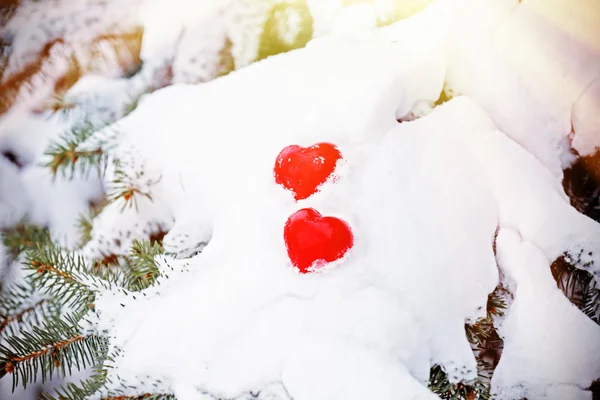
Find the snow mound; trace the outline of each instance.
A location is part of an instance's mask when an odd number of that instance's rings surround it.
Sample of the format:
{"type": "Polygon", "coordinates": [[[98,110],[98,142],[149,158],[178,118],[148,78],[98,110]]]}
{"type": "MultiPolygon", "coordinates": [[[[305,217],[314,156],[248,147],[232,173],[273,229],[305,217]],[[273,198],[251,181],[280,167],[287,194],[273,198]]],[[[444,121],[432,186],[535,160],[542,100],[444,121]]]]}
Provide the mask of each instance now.
{"type": "Polygon", "coordinates": [[[537,1],[495,0],[483,2],[470,0],[448,1],[433,2],[430,8],[450,21],[447,33],[448,69],[447,84],[454,94],[468,95],[487,112],[501,130],[531,153],[558,178],[562,178],[562,170],[572,160],[571,147],[583,155],[592,153],[600,145],[596,117],[600,104],[598,98],[598,66],[600,62],[600,22],[597,2],[593,0],[579,2],[576,8],[568,0],[537,1]]]}
{"type": "MultiPolygon", "coordinates": [[[[195,241],[209,243],[200,255],[186,260],[162,260],[160,284],[139,294],[106,293],[97,300],[98,330],[106,330],[122,353],[117,359],[115,373],[127,381],[149,376],[186,392],[195,390],[223,397],[235,397],[280,382],[294,399],[363,398],[376,392],[376,398],[433,398],[426,386],[431,363],[443,364],[452,382],[476,377],[476,363],[465,334],[464,321],[482,315],[488,295],[499,281],[493,250],[494,235],[498,227],[514,229],[551,257],[582,247],[591,251],[590,260],[598,266],[600,227],[570,207],[556,179],[541,163],[497,129],[492,120],[469,98],[456,98],[416,121],[397,124],[396,117],[406,115],[419,101],[433,101],[440,92],[444,69],[429,66],[439,41],[425,41],[431,51],[405,52],[407,43],[391,43],[376,37],[361,40],[337,37],[319,41],[304,49],[272,58],[202,86],[175,85],[148,97],[139,108],[119,123],[124,142],[138,150],[140,158],[160,180],[148,189],[172,214],[175,222],[165,242],[197,225],[195,241]],[[288,216],[303,206],[346,220],[355,232],[355,245],[347,257],[322,274],[298,275],[288,261],[281,231],[288,216]],[[291,194],[275,184],[272,169],[276,155],[287,144],[309,145],[321,141],[335,142],[345,157],[333,180],[308,199],[295,203],[291,194]]],[[[504,333],[508,341],[517,333],[508,328],[504,333]]]]}
{"type": "MultiPolygon", "coordinates": [[[[465,335],[464,322],[484,315],[487,297],[503,275],[516,297],[500,329],[506,348],[492,382],[498,398],[590,398],[585,390],[600,374],[597,364],[600,330],[563,297],[552,280],[549,264],[564,253],[580,256],[581,267],[600,278],[600,225],[573,210],[560,184],[561,169],[570,145],[585,155],[596,147],[597,72],[586,67],[598,54],[579,51],[567,62],[560,57],[565,42],[540,17],[549,6],[561,10],[566,1],[437,1],[419,14],[386,28],[374,29],[379,8],[361,4],[339,10],[333,2],[311,2],[311,11],[321,7],[316,32],[334,32],[310,42],[306,48],[273,57],[202,85],[177,84],[141,98],[137,109],[116,123],[99,130],[86,146],[102,145],[111,159],[105,177],[107,187],[122,174],[152,200],[141,196],[136,208],[124,208],[121,200],[108,205],[95,220],[91,239],[81,251],[89,260],[126,252],[134,239],[165,231],[164,248],[178,258],[161,257],[159,284],[136,294],[108,291],[99,295],[89,330],[109,334],[111,345],[121,350],[110,378],[116,384],[161,381],[180,398],[243,397],[260,391],[260,398],[327,399],[433,399],[426,386],[431,364],[441,364],[452,382],[476,378],[477,364],[465,335]],[[319,274],[299,275],[289,263],[282,235],[287,216],[306,206],[347,221],[355,234],[355,245],[346,257],[319,274]],[[278,152],[290,143],[306,146],[325,141],[337,144],[345,160],[317,194],[299,202],[275,183],[272,169],[278,152]],[[432,110],[444,85],[460,96],[432,110]],[[536,47],[542,34],[553,38],[548,46],[536,47]],[[498,265],[494,254],[494,237],[497,232],[498,265]],[[349,29],[360,21],[360,32],[349,29]],[[570,84],[564,91],[555,82],[570,84]]],[[[127,114],[130,101],[153,86],[145,81],[165,58],[173,58],[173,81],[202,81],[214,78],[222,46],[230,40],[237,67],[251,62],[257,42],[256,34],[242,47],[246,30],[256,32],[269,4],[264,0],[244,27],[233,30],[236,11],[220,15],[225,2],[198,4],[193,15],[186,15],[183,0],[170,10],[173,26],[161,25],[165,3],[149,0],[140,19],[147,30],[141,55],[149,69],[128,80],[86,75],[64,97],[78,104],[77,116],[67,122],[50,124],[50,133],[40,141],[41,118],[25,115],[28,107],[48,96],[48,89],[35,94],[3,119],[0,147],[15,150],[27,162],[22,171],[0,157],[0,228],[28,213],[33,222],[49,226],[53,236],[70,247],[76,238],[74,219],[102,189],[97,178],[52,181],[48,171],[38,165],[48,141],[82,117],[99,126],[127,114]],[[194,57],[207,61],[198,70],[194,57]]],[[[580,20],[584,31],[594,25],[578,13],[565,13],[569,27],[580,20]]],[[[10,68],[16,69],[32,55],[24,44],[10,68]]],[[[49,72],[59,75],[68,67],[59,56],[49,72]]],[[[236,12],[253,14],[251,5],[239,0],[236,12]]]]}
{"type": "Polygon", "coordinates": [[[500,334],[504,336],[504,350],[492,380],[492,385],[498,399],[532,398],[539,399],[592,399],[591,392],[585,391],[600,374],[600,364],[597,359],[600,352],[600,327],[580,312],[560,291],[549,272],[549,262],[540,248],[511,229],[502,229],[498,236],[497,244],[499,264],[514,282],[514,299],[510,311],[501,328],[500,334]]]}

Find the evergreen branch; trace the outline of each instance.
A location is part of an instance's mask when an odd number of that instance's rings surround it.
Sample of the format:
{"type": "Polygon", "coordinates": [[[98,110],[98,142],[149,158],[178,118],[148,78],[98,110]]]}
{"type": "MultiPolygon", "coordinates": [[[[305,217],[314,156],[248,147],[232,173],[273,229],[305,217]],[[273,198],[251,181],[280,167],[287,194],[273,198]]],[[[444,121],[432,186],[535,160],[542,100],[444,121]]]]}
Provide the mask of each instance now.
{"type": "Polygon", "coordinates": [[[491,319],[495,316],[503,316],[505,311],[507,307],[507,303],[502,296],[502,294],[507,294],[508,292],[503,286],[498,285],[493,292],[488,295],[488,299],[486,308],[487,314],[487,319],[491,319]]]}
{"type": "Polygon", "coordinates": [[[67,176],[72,179],[75,174],[78,165],[82,175],[87,173],[95,166],[100,174],[104,158],[104,153],[101,147],[89,150],[82,150],[78,148],[82,143],[92,136],[96,129],[93,124],[86,122],[73,128],[67,133],[62,135],[58,142],[52,143],[44,154],[51,157],[50,161],[45,164],[52,172],[55,177],[60,170],[63,176],[67,176]]]}
{"type": "Polygon", "coordinates": [[[89,210],[87,213],[79,215],[77,219],[76,223],[80,236],[79,242],[78,243],[77,248],[81,249],[87,243],[92,239],[91,233],[93,228],[93,220],[96,216],[93,211],[89,210]]]}
{"type": "Polygon", "coordinates": [[[40,393],[40,398],[44,400],[79,400],[86,399],[98,392],[106,384],[108,372],[106,363],[109,361],[113,363],[114,359],[109,353],[108,348],[108,340],[102,339],[99,343],[99,347],[94,351],[95,363],[92,375],[88,378],[83,380],[76,384],[72,382],[68,382],[53,389],[56,394],[56,397],[46,392],[40,393]]]}
{"type": "Polygon", "coordinates": [[[499,285],[498,285],[493,292],[488,295],[488,300],[486,306],[486,317],[480,318],[472,324],[466,324],[465,327],[467,338],[471,345],[477,348],[485,347],[486,342],[494,335],[495,329],[493,325],[493,321],[494,317],[503,316],[506,309],[507,305],[502,296],[503,293],[507,293],[506,289],[499,285]]]}
{"type": "Polygon", "coordinates": [[[4,245],[8,250],[9,257],[14,260],[24,251],[34,246],[47,244],[51,242],[51,238],[48,230],[44,227],[40,227],[29,223],[25,220],[21,220],[18,224],[9,228],[1,230],[2,241],[4,245]]]}
{"type": "Polygon", "coordinates": [[[484,384],[477,380],[471,383],[460,383],[454,384],[450,383],[447,375],[443,368],[438,365],[434,365],[430,371],[429,388],[442,399],[449,400],[472,400],[479,399],[486,400],[490,398],[490,390],[489,386],[484,384]]]}
{"type": "MultiPolygon", "coordinates": [[[[53,390],[56,392],[56,397],[46,393],[42,393],[41,398],[44,400],[77,400],[86,399],[93,395],[102,400],[135,400],[139,399],[156,400],[175,400],[176,398],[173,394],[167,393],[162,393],[162,382],[158,380],[150,384],[158,389],[152,393],[148,392],[140,394],[125,394],[136,390],[136,386],[125,384],[122,380],[119,383],[121,387],[111,392],[106,390],[99,392],[105,386],[107,381],[110,382],[108,375],[109,362],[113,362],[120,350],[116,348],[110,356],[106,346],[104,352],[99,354],[98,362],[94,368],[94,372],[91,377],[77,384],[69,382],[53,390]]],[[[145,383],[141,380],[140,385],[145,383]]]]}
{"type": "Polygon", "coordinates": [[[58,113],[60,117],[64,120],[68,118],[73,110],[77,107],[77,103],[67,102],[65,99],[64,93],[56,93],[52,95],[50,100],[45,104],[44,108],[50,111],[54,114],[58,113]]]}
{"type": "MultiPolygon", "coordinates": [[[[135,173],[135,176],[131,177],[122,169],[120,164],[117,160],[115,172],[114,171],[115,179],[108,185],[107,194],[108,203],[111,203],[121,199],[123,200],[123,204],[121,211],[128,207],[138,209],[137,198],[140,196],[147,197],[151,202],[153,200],[149,192],[145,190],[143,190],[137,182],[142,178],[144,174],[143,171],[135,173]]],[[[158,181],[152,181],[150,180],[144,184],[148,186],[158,183],[158,181]]]]}
{"type": "Polygon", "coordinates": [[[148,240],[140,241],[134,239],[129,256],[126,258],[125,283],[130,290],[137,291],[150,287],[159,275],[159,270],[154,257],[164,253],[162,246],[156,242],[152,243],[148,240]]]}
{"type": "Polygon", "coordinates": [[[139,103],[140,100],[142,96],[141,95],[135,96],[132,95],[128,100],[123,107],[122,115],[124,117],[128,115],[132,112],[138,107],[139,103]]]}
{"type": "Polygon", "coordinates": [[[106,205],[108,203],[106,199],[103,200],[91,206],[86,214],[80,215],[77,220],[77,226],[81,236],[78,245],[79,248],[82,248],[85,244],[91,240],[91,234],[93,227],[93,220],[99,215],[106,205]]]}
{"type": "Polygon", "coordinates": [[[589,267],[589,264],[581,260],[583,250],[574,256],[566,253],[556,259],[551,265],[551,271],[559,289],[564,293],[567,298],[593,321],[600,324],[600,289],[588,271],[578,268],[579,265],[584,268],[589,267]]]}
{"type": "Polygon", "coordinates": [[[86,266],[82,256],[66,252],[56,245],[43,246],[37,246],[27,252],[25,264],[32,273],[28,277],[33,286],[60,301],[63,305],[82,310],[90,305],[93,301],[98,285],[105,287],[110,286],[108,281],[103,281],[87,272],[86,266]]]}
{"type": "Polygon", "coordinates": [[[126,396],[114,396],[102,397],[101,400],[176,400],[176,397],[172,394],[157,394],[145,393],[145,394],[126,396]]]}
{"type": "Polygon", "coordinates": [[[489,339],[491,335],[490,331],[494,329],[492,322],[486,318],[482,318],[477,320],[474,324],[469,324],[465,325],[465,329],[468,341],[475,346],[480,346],[484,343],[489,339]]]}
{"type": "Polygon", "coordinates": [[[583,302],[582,311],[591,319],[598,324],[600,324],[600,289],[592,279],[588,284],[583,296],[583,302]]]}
{"type": "Polygon", "coordinates": [[[21,381],[24,389],[29,383],[36,382],[38,376],[41,376],[42,383],[53,377],[55,371],[59,370],[61,376],[70,376],[74,367],[80,370],[95,364],[97,357],[106,346],[105,340],[95,335],[82,335],[78,326],[77,317],[68,316],[64,319],[55,319],[47,321],[40,327],[33,327],[32,332],[20,330],[20,335],[9,336],[0,347],[0,379],[7,374],[13,374],[13,390],[21,381]]]}
{"type": "Polygon", "coordinates": [[[494,318],[503,315],[507,305],[503,297],[509,293],[502,285],[498,285],[493,292],[489,294],[486,306],[486,316],[478,319],[475,323],[465,325],[466,336],[475,354],[479,373],[476,379],[471,382],[460,382],[456,384],[450,383],[447,375],[441,366],[436,365],[431,368],[429,386],[431,390],[443,399],[456,400],[490,399],[490,378],[497,363],[497,356],[498,350],[503,345],[494,327],[494,318]]]}
{"type": "Polygon", "coordinates": [[[121,270],[121,266],[123,262],[124,256],[112,253],[110,254],[102,254],[101,258],[94,261],[90,272],[99,277],[104,279],[108,279],[112,276],[116,279],[116,274],[118,275],[121,270]]]}
{"type": "Polygon", "coordinates": [[[104,384],[106,377],[104,373],[98,373],[93,375],[90,378],[83,380],[78,384],[67,382],[59,387],[54,389],[56,396],[54,396],[46,392],[42,392],[40,395],[40,399],[45,400],[79,400],[86,399],[98,391],[104,384]]]}
{"type": "Polygon", "coordinates": [[[0,309],[5,313],[10,313],[10,310],[20,309],[36,292],[30,287],[17,284],[11,287],[11,290],[7,292],[3,292],[0,298],[0,309]]]}
{"type": "Polygon", "coordinates": [[[0,337],[18,334],[20,330],[31,329],[35,325],[48,318],[56,318],[60,312],[58,305],[50,298],[41,297],[32,286],[20,284],[13,284],[0,294],[0,337]]]}
{"type": "Polygon", "coordinates": [[[29,316],[37,316],[38,310],[42,309],[49,301],[48,299],[42,299],[30,306],[14,313],[0,314],[0,334],[10,325],[14,323],[19,323],[27,320],[29,316]]]}

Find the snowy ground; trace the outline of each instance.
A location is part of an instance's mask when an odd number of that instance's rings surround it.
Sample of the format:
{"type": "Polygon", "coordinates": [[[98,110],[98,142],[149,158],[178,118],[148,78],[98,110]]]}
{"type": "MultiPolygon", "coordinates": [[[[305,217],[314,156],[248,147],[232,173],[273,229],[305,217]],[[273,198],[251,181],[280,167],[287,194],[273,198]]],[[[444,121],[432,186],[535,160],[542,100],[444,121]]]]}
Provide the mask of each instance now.
{"type": "MultiPolygon", "coordinates": [[[[326,399],[435,399],[426,386],[431,364],[443,365],[453,381],[475,378],[478,367],[464,332],[464,321],[483,315],[488,294],[502,281],[515,297],[499,328],[505,347],[491,383],[497,399],[592,399],[589,385],[600,376],[600,328],[569,302],[556,286],[548,266],[564,253],[585,255],[580,266],[600,278],[600,225],[573,209],[561,185],[562,171],[573,159],[573,151],[591,155],[600,143],[600,31],[600,6],[593,0],[512,1],[438,0],[413,17],[376,29],[376,16],[386,4],[358,4],[343,8],[335,2],[309,2],[320,36],[302,49],[263,60],[201,85],[218,74],[219,52],[225,37],[232,38],[236,66],[248,65],[258,44],[241,42],[242,33],[233,34],[224,1],[187,10],[184,3],[171,9],[173,24],[160,31],[161,1],[142,2],[142,12],[131,17],[146,28],[142,45],[143,69],[131,79],[85,75],[65,96],[80,105],[67,118],[30,113],[40,99],[27,95],[0,118],[0,149],[16,154],[24,165],[22,169],[0,157],[0,228],[28,215],[35,223],[49,225],[55,238],[70,247],[78,241],[75,219],[110,185],[117,171],[109,168],[103,182],[98,178],[52,181],[48,170],[39,166],[47,143],[85,117],[100,128],[87,145],[104,142],[111,157],[121,160],[127,172],[153,201],[141,197],[137,208],[123,208],[119,202],[108,205],[95,221],[91,239],[81,251],[89,259],[126,252],[132,240],[157,225],[166,231],[164,249],[180,257],[162,259],[160,284],[135,295],[115,291],[101,294],[88,329],[109,334],[112,345],[122,349],[113,373],[128,382],[159,380],[180,399],[238,397],[261,391],[261,398],[326,399]],[[319,274],[299,275],[289,261],[281,232],[288,216],[304,206],[344,220],[352,227],[356,242],[346,257],[319,274]],[[306,146],[319,142],[336,143],[345,160],[317,194],[298,202],[273,179],[273,165],[280,150],[291,143],[306,146]],[[173,59],[173,85],[142,97],[136,109],[124,117],[129,100],[158,85],[148,82],[168,59],[173,59]],[[181,27],[209,39],[199,50],[181,35],[181,27]],[[433,108],[443,89],[455,98],[433,108]],[[205,61],[205,68],[194,68],[190,54],[205,61]],[[201,253],[188,258],[200,244],[209,243],[201,253]],[[182,53],[172,54],[177,41],[182,53]]],[[[9,62],[5,76],[28,60],[25,50],[9,62]]],[[[129,21],[109,13],[106,21],[129,21]]],[[[15,22],[7,30],[22,35],[15,22]]]]}

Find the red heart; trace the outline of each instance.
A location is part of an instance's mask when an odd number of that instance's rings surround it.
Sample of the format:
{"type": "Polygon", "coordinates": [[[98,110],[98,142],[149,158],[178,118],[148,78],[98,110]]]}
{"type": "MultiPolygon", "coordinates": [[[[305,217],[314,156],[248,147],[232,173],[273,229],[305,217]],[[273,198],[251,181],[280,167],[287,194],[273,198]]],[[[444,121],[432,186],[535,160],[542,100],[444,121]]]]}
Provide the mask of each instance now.
{"type": "Polygon", "coordinates": [[[284,148],[277,157],[274,169],[275,179],[277,183],[292,191],[296,200],[306,199],[317,191],[318,187],[324,183],[334,171],[338,160],[342,158],[342,155],[335,145],[328,143],[319,143],[306,148],[296,145],[291,145],[284,148]]]}
{"type": "Polygon", "coordinates": [[[324,217],[317,211],[311,208],[305,208],[296,212],[289,217],[284,228],[284,237],[289,257],[294,265],[302,273],[307,273],[328,263],[342,258],[353,245],[354,238],[350,226],[343,220],[333,217],[324,217]]]}

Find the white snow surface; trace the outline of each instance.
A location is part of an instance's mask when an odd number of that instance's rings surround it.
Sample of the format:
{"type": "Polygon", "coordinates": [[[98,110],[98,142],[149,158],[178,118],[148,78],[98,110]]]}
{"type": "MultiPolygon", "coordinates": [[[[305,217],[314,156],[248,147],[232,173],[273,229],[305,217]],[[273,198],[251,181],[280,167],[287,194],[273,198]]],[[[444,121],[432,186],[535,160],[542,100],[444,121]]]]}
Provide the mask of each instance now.
{"type": "Polygon", "coordinates": [[[596,120],[600,103],[597,87],[593,86],[598,79],[600,60],[600,20],[599,3],[594,0],[579,2],[576,7],[568,0],[537,1],[495,0],[483,2],[468,0],[459,0],[434,3],[452,23],[448,34],[448,85],[455,94],[469,95],[490,115],[501,130],[530,152],[557,177],[562,177],[561,167],[565,168],[571,139],[575,150],[584,155],[593,153],[600,144],[596,120]]]}
{"type": "Polygon", "coordinates": [[[71,180],[59,174],[54,179],[49,169],[43,166],[48,160],[44,153],[51,140],[56,140],[69,125],[69,121],[63,121],[58,117],[45,113],[41,115],[22,115],[9,124],[6,120],[3,126],[9,133],[6,137],[0,137],[0,149],[10,151],[17,156],[23,165],[19,168],[4,157],[0,158],[0,227],[8,227],[27,216],[30,222],[49,228],[55,240],[68,247],[73,247],[80,238],[76,224],[77,218],[88,211],[90,201],[97,199],[102,195],[101,181],[97,175],[79,176],[71,180]]]}
{"type": "MultiPolygon", "coordinates": [[[[600,376],[600,330],[557,290],[548,265],[564,252],[579,254],[597,280],[600,275],[600,225],[572,209],[559,181],[571,148],[590,155],[600,143],[598,128],[598,25],[593,0],[578,8],[568,1],[438,0],[422,12],[390,27],[373,29],[382,4],[341,7],[341,1],[309,1],[318,38],[302,49],[256,63],[222,78],[200,85],[177,84],[143,97],[134,113],[99,131],[94,139],[118,137],[119,148],[109,150],[111,157],[127,161],[130,175],[154,200],[140,199],[137,210],[113,202],[95,219],[92,240],[81,250],[87,258],[126,253],[132,239],[147,237],[149,231],[168,230],[163,246],[180,259],[161,258],[161,283],[140,293],[104,292],[97,300],[92,330],[108,332],[112,345],[123,349],[113,373],[126,381],[151,383],[158,378],[181,399],[245,396],[260,391],[260,399],[436,399],[426,387],[430,365],[442,364],[454,382],[476,377],[476,363],[464,332],[464,321],[483,315],[487,296],[499,281],[498,267],[516,296],[499,330],[506,347],[491,384],[499,399],[590,399],[587,387],[600,376]],[[355,245],[348,255],[320,274],[298,275],[287,258],[282,232],[287,216],[304,206],[348,221],[355,235],[355,245]],[[274,182],[272,169],[277,153],[288,144],[311,145],[325,140],[337,144],[345,159],[319,193],[299,202],[274,182]],[[458,97],[431,110],[444,85],[458,97]],[[498,228],[497,260],[491,247],[498,228]],[[420,119],[398,124],[406,115],[420,119]]],[[[84,76],[65,98],[79,104],[74,116],[62,122],[26,113],[31,105],[48,95],[43,89],[0,120],[0,149],[14,151],[27,164],[21,170],[0,156],[0,227],[10,225],[25,215],[51,228],[54,237],[72,247],[77,240],[74,220],[103,189],[98,179],[51,182],[48,172],[39,166],[48,142],[85,115],[99,126],[123,116],[126,105],[148,87],[148,71],[130,79],[84,76]]],[[[126,26],[140,22],[147,28],[141,56],[150,70],[172,56],[175,82],[212,80],[220,42],[229,36],[237,67],[250,63],[258,43],[254,33],[270,2],[200,2],[189,15],[182,0],[169,9],[170,24],[162,24],[165,6],[158,1],[145,1],[142,13],[124,20],[126,26]],[[253,15],[242,28],[235,27],[237,15],[253,15]],[[228,3],[238,7],[221,14],[228,3]]],[[[11,69],[26,64],[36,47],[20,46],[11,69]]],[[[19,44],[40,26],[38,20],[17,36],[19,44]]],[[[51,76],[61,74],[61,61],[47,67],[51,76]]],[[[109,185],[115,170],[108,169],[104,186],[109,185]]]]}
{"type": "Polygon", "coordinates": [[[130,28],[137,22],[136,9],[143,0],[130,0],[127,7],[121,7],[118,1],[110,0],[106,1],[90,0],[50,0],[48,1],[25,1],[20,5],[15,14],[0,30],[0,34],[13,39],[13,53],[10,58],[8,66],[4,72],[6,77],[20,70],[28,64],[35,61],[39,53],[47,43],[57,39],[63,39],[71,51],[73,51],[81,63],[85,64],[89,47],[94,39],[101,35],[109,33],[120,33],[130,28]]]}
{"type": "Polygon", "coordinates": [[[558,399],[592,399],[590,391],[584,391],[600,374],[598,355],[600,351],[600,327],[580,312],[560,291],[549,273],[549,262],[544,253],[535,243],[520,236],[518,232],[511,229],[500,229],[497,241],[498,260],[501,267],[514,282],[514,298],[509,314],[501,326],[500,333],[505,339],[503,353],[492,380],[492,386],[497,399],[534,398],[558,399]],[[534,386],[529,383],[538,381],[539,385],[534,386]]]}
{"type": "MultiPolygon", "coordinates": [[[[106,330],[121,351],[114,373],[126,381],[161,379],[189,396],[190,390],[230,398],[280,382],[291,399],[436,398],[425,386],[431,363],[443,364],[453,382],[476,377],[476,363],[464,332],[464,321],[482,315],[488,295],[499,281],[492,245],[497,227],[512,229],[534,244],[549,261],[566,251],[590,250],[591,271],[598,274],[600,225],[572,210],[558,180],[543,164],[500,131],[483,110],[467,97],[458,97],[417,120],[398,124],[395,118],[408,114],[419,101],[433,101],[441,91],[444,75],[442,41],[425,37],[421,42],[389,41],[389,34],[364,38],[327,37],[301,50],[274,57],[202,86],[174,85],[148,97],[138,109],[118,123],[124,142],[137,147],[145,164],[162,178],[149,188],[171,212],[175,222],[165,239],[196,224],[196,242],[211,241],[201,254],[186,260],[162,260],[160,285],[135,294],[108,292],[97,299],[97,330],[106,330]],[[355,244],[349,255],[321,274],[298,275],[289,263],[282,238],[283,225],[290,214],[303,206],[347,220],[355,234],[355,244]],[[296,203],[291,194],[275,184],[272,169],[276,154],[287,144],[309,145],[319,141],[331,141],[341,149],[345,161],[336,171],[337,178],[309,199],[296,203]]],[[[565,374],[565,363],[547,363],[548,374],[565,385],[590,386],[593,374],[565,374]]],[[[592,326],[588,331],[575,331],[572,342],[590,360],[600,335],[592,326]]],[[[532,373],[518,382],[542,399],[555,382],[532,373]]],[[[535,362],[539,356],[535,348],[505,362],[507,370],[522,361],[535,362]]],[[[498,379],[495,390],[513,390],[514,381],[498,379]]],[[[502,330],[508,344],[522,327],[502,330]]],[[[543,283],[551,278],[549,269],[536,271],[543,283]]],[[[534,308],[525,306],[523,313],[536,313],[534,308]]]]}

